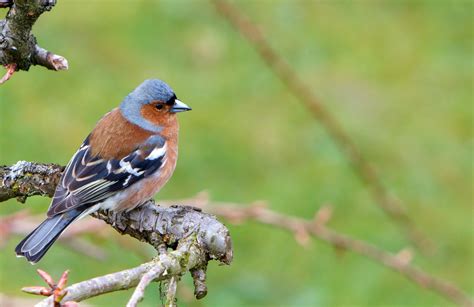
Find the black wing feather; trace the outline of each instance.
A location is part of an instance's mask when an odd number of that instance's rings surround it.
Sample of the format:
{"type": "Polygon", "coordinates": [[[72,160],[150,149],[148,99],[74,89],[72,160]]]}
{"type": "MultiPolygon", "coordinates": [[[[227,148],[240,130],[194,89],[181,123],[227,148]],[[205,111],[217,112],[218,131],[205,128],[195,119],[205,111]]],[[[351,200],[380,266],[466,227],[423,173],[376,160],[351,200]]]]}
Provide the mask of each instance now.
{"type": "Polygon", "coordinates": [[[53,216],[75,208],[85,206],[90,207],[104,200],[119,191],[124,189],[159,170],[163,164],[166,151],[166,145],[163,139],[157,136],[152,136],[143,145],[139,147],[129,155],[119,160],[106,160],[92,155],[90,151],[90,146],[87,138],[73,157],[66,168],[57,188],[48,212],[48,216],[53,216]]]}

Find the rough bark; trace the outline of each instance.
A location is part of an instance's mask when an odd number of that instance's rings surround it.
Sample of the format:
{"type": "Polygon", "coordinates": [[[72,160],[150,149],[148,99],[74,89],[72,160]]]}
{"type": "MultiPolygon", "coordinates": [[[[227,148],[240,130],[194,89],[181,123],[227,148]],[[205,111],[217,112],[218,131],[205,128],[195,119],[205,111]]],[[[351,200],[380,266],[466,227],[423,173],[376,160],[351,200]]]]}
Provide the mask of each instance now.
{"type": "MultiPolygon", "coordinates": [[[[68,294],[62,301],[80,301],[104,293],[131,288],[137,286],[144,274],[153,268],[156,273],[151,280],[160,280],[183,274],[189,270],[193,272],[200,270],[200,274],[192,273],[193,278],[198,280],[194,282],[198,287],[195,292],[197,298],[202,298],[207,292],[205,284],[205,269],[209,260],[215,259],[224,264],[229,264],[232,260],[232,243],[228,229],[212,215],[190,206],[182,206],[160,207],[151,200],[138,208],[119,214],[107,211],[97,211],[93,216],[106,222],[121,234],[126,234],[151,245],[159,252],[159,256],[154,260],[132,269],[99,277],[73,285],[67,288],[68,294]],[[168,248],[175,249],[168,253],[168,248]]],[[[63,167],[53,164],[43,164],[20,161],[12,166],[0,166],[0,202],[16,197],[20,201],[24,202],[28,197],[35,195],[52,196],[63,171],[63,167]]],[[[138,293],[131,305],[141,297],[138,293]]],[[[49,304],[51,297],[40,304],[49,304]]]]}
{"type": "Polygon", "coordinates": [[[92,215],[102,220],[109,224],[116,230],[122,234],[127,234],[141,241],[147,242],[153,246],[158,250],[161,244],[165,244],[169,247],[175,247],[180,240],[189,236],[190,234],[195,233],[199,244],[205,248],[208,255],[213,259],[217,259],[224,263],[229,264],[232,259],[232,249],[230,236],[226,227],[218,221],[212,215],[202,212],[198,209],[188,206],[159,207],[153,201],[149,201],[141,207],[131,211],[118,214],[112,212],[100,211],[92,215]]]}
{"type": "Polygon", "coordinates": [[[12,67],[14,71],[23,70],[28,70],[31,65],[40,65],[52,70],[63,70],[68,69],[68,62],[64,57],[54,54],[38,46],[36,38],[31,32],[33,26],[41,14],[52,9],[57,0],[1,0],[0,7],[10,7],[4,20],[0,20],[0,64],[8,67],[12,67]]]}
{"type": "Polygon", "coordinates": [[[23,161],[18,161],[14,166],[0,166],[0,202],[2,202],[12,198],[16,198],[23,203],[30,196],[38,195],[52,197],[61,175],[64,168],[61,166],[54,164],[42,164],[23,161]]]}

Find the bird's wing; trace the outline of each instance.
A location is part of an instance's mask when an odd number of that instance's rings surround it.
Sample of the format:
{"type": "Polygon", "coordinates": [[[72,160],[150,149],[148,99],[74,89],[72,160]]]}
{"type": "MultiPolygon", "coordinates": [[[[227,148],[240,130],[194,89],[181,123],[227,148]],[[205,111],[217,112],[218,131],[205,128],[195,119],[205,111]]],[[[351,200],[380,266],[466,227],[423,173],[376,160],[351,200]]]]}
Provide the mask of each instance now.
{"type": "Polygon", "coordinates": [[[87,138],[73,157],[67,166],[56,189],[56,191],[47,213],[50,217],[68,210],[84,206],[90,207],[106,199],[119,191],[124,189],[159,170],[162,166],[164,162],[166,151],[166,142],[159,136],[156,135],[151,137],[134,151],[121,159],[102,159],[91,154],[89,142],[87,138]]]}

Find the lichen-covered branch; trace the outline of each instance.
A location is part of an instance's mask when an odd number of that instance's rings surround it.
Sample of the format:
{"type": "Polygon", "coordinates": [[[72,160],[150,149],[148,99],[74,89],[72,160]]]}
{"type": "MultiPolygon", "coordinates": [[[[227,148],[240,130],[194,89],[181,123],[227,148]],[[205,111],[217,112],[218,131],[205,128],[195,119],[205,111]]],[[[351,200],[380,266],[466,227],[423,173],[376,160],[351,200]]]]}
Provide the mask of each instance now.
{"type": "Polygon", "coordinates": [[[0,202],[2,202],[12,198],[17,198],[19,202],[24,202],[27,197],[37,195],[52,197],[61,175],[64,167],[54,164],[49,164],[33,163],[24,161],[20,161],[12,166],[0,166],[0,202]]]}
{"type": "Polygon", "coordinates": [[[163,264],[158,262],[157,265],[154,266],[144,274],[141,277],[135,289],[126,306],[131,307],[137,306],[139,302],[143,300],[145,294],[145,290],[154,279],[162,276],[165,270],[163,264]]]}
{"type": "MultiPolygon", "coordinates": [[[[232,259],[232,250],[230,236],[226,227],[211,215],[189,206],[175,206],[168,208],[159,207],[151,200],[134,210],[117,214],[111,211],[97,211],[93,216],[104,221],[109,224],[116,230],[122,234],[127,234],[141,241],[149,243],[158,250],[160,245],[174,246],[182,239],[193,233],[197,234],[198,241],[207,248],[210,257],[229,263],[232,259]]],[[[64,168],[54,164],[45,164],[20,161],[10,167],[0,167],[0,202],[14,197],[24,202],[27,197],[34,195],[52,196],[64,168]]]]}
{"type": "MultiPolygon", "coordinates": [[[[151,200],[141,206],[131,211],[118,214],[113,212],[103,211],[96,212],[93,216],[106,222],[122,234],[127,234],[141,241],[149,243],[160,253],[155,260],[132,269],[96,278],[68,287],[66,296],[62,301],[80,301],[104,293],[131,288],[137,286],[145,272],[156,272],[153,276],[145,275],[150,279],[143,281],[142,289],[152,280],[160,280],[183,274],[189,270],[205,270],[208,260],[215,259],[225,264],[229,264],[232,260],[232,244],[228,229],[213,216],[193,207],[187,206],[173,206],[169,208],[159,207],[151,200]],[[167,248],[177,249],[167,253],[167,248]]],[[[52,164],[44,164],[21,161],[10,167],[0,167],[0,202],[15,197],[21,201],[25,201],[27,197],[34,195],[52,196],[63,170],[60,166],[52,164]]],[[[200,288],[196,290],[197,298],[203,297],[202,282],[196,282],[200,288]]],[[[135,306],[140,299],[140,291],[138,291],[129,306],[135,306]]]]}
{"type": "Polygon", "coordinates": [[[228,264],[232,261],[232,246],[229,232],[226,227],[211,215],[189,206],[175,206],[167,208],[158,206],[152,201],[150,201],[140,207],[128,212],[117,214],[113,212],[100,211],[92,215],[102,220],[109,224],[116,230],[122,234],[127,234],[141,241],[146,242],[153,246],[158,250],[163,243],[170,247],[174,247],[181,240],[192,234],[196,234],[198,242],[204,248],[211,259],[217,259],[222,262],[228,264]]]}
{"type": "Polygon", "coordinates": [[[57,0],[1,0],[0,7],[10,7],[4,20],[0,20],[0,63],[7,68],[7,74],[1,79],[0,83],[6,82],[13,73],[10,71],[28,70],[31,65],[40,65],[52,70],[64,70],[68,69],[68,62],[64,57],[54,54],[38,46],[36,38],[31,32],[33,26],[41,14],[52,9],[57,0]]]}
{"type": "MultiPolygon", "coordinates": [[[[130,235],[153,246],[161,252],[163,245],[170,246],[178,245],[192,233],[196,235],[197,246],[207,253],[208,257],[217,259],[225,264],[232,260],[232,248],[229,234],[226,228],[211,215],[201,212],[196,208],[201,208],[211,213],[225,218],[230,221],[239,223],[249,219],[291,231],[299,243],[306,244],[312,236],[337,248],[354,252],[396,271],[411,281],[444,297],[460,305],[473,306],[473,302],[469,296],[453,284],[434,276],[411,264],[411,253],[407,252],[393,254],[368,243],[337,232],[326,226],[332,211],[326,207],[319,210],[312,221],[277,213],[260,204],[255,204],[249,207],[230,203],[209,202],[207,195],[203,194],[194,198],[180,201],[197,207],[176,207],[165,208],[156,206],[152,201],[133,211],[119,215],[108,212],[99,212],[94,216],[105,221],[121,233],[130,235]]],[[[25,198],[31,195],[50,195],[43,190],[54,190],[55,180],[47,180],[47,176],[60,176],[62,171],[60,167],[48,164],[31,163],[22,161],[11,167],[0,168],[0,190],[5,196],[2,200],[19,196],[25,198]],[[39,193],[35,193],[35,187],[25,177],[34,176],[42,183],[39,193]],[[15,189],[28,190],[28,193],[9,193],[5,182],[14,183],[15,189]],[[44,171],[44,167],[50,171],[44,171]]],[[[105,293],[125,288],[122,280],[132,275],[135,279],[126,281],[125,286],[135,287],[145,272],[151,269],[150,262],[136,268],[117,273],[106,275],[109,282],[99,290],[105,293]]],[[[205,283],[207,262],[195,264],[190,271],[194,280],[196,298],[201,298],[208,292],[205,283]]]]}
{"type": "MultiPolygon", "coordinates": [[[[121,290],[137,287],[144,276],[151,276],[146,282],[164,280],[174,276],[178,276],[184,274],[191,269],[207,263],[207,255],[198,242],[197,237],[192,235],[180,240],[176,250],[167,253],[161,254],[151,261],[134,268],[102,276],[98,277],[72,285],[66,288],[67,294],[62,300],[62,302],[72,301],[79,302],[95,296],[121,290]],[[152,272],[153,276],[148,273],[152,272]]],[[[135,307],[143,296],[144,287],[148,286],[144,282],[143,287],[139,287],[132,296],[127,306],[135,307]]],[[[40,307],[52,306],[53,297],[49,297],[35,306],[40,307]]]]}

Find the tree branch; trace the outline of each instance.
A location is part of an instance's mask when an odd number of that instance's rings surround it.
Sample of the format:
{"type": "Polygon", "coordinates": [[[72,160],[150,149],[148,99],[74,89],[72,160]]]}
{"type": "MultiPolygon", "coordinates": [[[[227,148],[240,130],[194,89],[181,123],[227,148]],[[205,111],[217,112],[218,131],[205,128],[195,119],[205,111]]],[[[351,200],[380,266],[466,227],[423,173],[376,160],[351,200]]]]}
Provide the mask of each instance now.
{"type": "Polygon", "coordinates": [[[166,290],[165,304],[163,305],[166,307],[175,307],[177,306],[176,297],[177,286],[178,278],[180,277],[174,276],[167,281],[166,290]]]}
{"type": "Polygon", "coordinates": [[[0,81],[0,84],[8,80],[12,74],[11,70],[15,71],[22,70],[27,71],[31,65],[39,65],[55,71],[68,69],[68,62],[64,57],[54,54],[38,46],[35,36],[31,32],[33,26],[41,14],[52,9],[57,0],[1,0],[0,7],[10,7],[5,19],[0,20],[0,63],[8,69],[7,73],[4,78],[0,81]]]}
{"type": "MultiPolygon", "coordinates": [[[[72,285],[66,288],[67,294],[63,299],[64,302],[71,301],[79,302],[95,296],[116,291],[137,287],[127,306],[134,307],[143,296],[144,288],[152,281],[158,281],[168,279],[171,277],[183,274],[195,267],[207,262],[207,255],[198,242],[197,237],[192,235],[181,240],[176,250],[166,253],[160,255],[151,261],[134,268],[102,276],[72,285]],[[138,288],[139,283],[142,283],[138,288]]],[[[36,307],[47,306],[51,306],[53,298],[49,297],[36,305],[36,307]]]]}
{"type": "MultiPolygon", "coordinates": [[[[67,288],[68,293],[63,301],[80,301],[104,293],[131,288],[137,285],[145,273],[153,269],[156,275],[147,275],[142,284],[143,289],[150,280],[161,280],[171,276],[180,275],[191,269],[202,270],[210,259],[216,259],[222,263],[229,264],[232,260],[232,245],[229,230],[212,215],[203,212],[199,209],[188,206],[183,207],[173,206],[169,208],[159,207],[151,200],[143,205],[129,212],[117,213],[106,211],[97,211],[93,216],[106,222],[121,234],[127,234],[154,247],[161,254],[153,261],[142,265],[136,268],[100,277],[71,286],[67,288]],[[169,248],[177,248],[174,252],[164,252],[169,248]]],[[[51,164],[44,164],[21,161],[10,167],[0,167],[0,202],[15,197],[24,202],[27,197],[34,195],[42,195],[51,197],[64,168],[51,164]]],[[[141,296],[140,291],[131,299],[130,306],[135,306],[141,296]]],[[[197,298],[203,297],[201,284],[200,289],[196,289],[197,298]]]]}
{"type": "MultiPolygon", "coordinates": [[[[457,304],[467,306],[474,306],[474,303],[468,295],[451,283],[436,277],[411,264],[411,253],[405,251],[398,254],[387,252],[371,244],[337,232],[325,226],[331,215],[331,210],[325,206],[316,213],[314,220],[308,220],[284,215],[268,209],[260,203],[247,207],[233,203],[209,202],[207,195],[200,195],[195,198],[171,202],[187,203],[197,207],[174,207],[168,208],[158,207],[151,201],[143,206],[128,213],[118,215],[108,212],[99,212],[94,216],[105,221],[121,233],[125,233],[150,244],[160,251],[162,245],[173,246],[188,238],[190,233],[195,233],[198,244],[210,257],[229,264],[232,259],[232,251],[230,237],[227,229],[211,215],[201,212],[196,208],[201,208],[211,213],[225,218],[235,223],[251,220],[291,231],[299,243],[306,244],[310,235],[335,247],[353,252],[368,258],[401,274],[411,281],[427,289],[432,291],[457,304]]],[[[57,165],[34,163],[21,161],[12,167],[0,167],[0,191],[4,191],[3,195],[24,198],[36,194],[49,195],[42,191],[53,189],[55,185],[55,180],[45,180],[49,176],[60,176],[62,171],[57,165]],[[45,184],[39,186],[40,192],[36,190],[24,177],[37,176],[37,180],[45,184]],[[28,193],[6,193],[13,188],[20,191],[28,190],[28,193]]],[[[129,288],[137,285],[142,275],[152,267],[149,263],[133,269],[111,274],[111,282],[104,286],[102,282],[104,293],[121,289],[122,285],[119,281],[131,274],[136,277],[131,283],[127,281],[129,288]]],[[[204,296],[207,291],[205,284],[205,274],[206,262],[194,266],[191,270],[195,286],[195,296],[199,298],[204,296]]]]}
{"type": "Polygon", "coordinates": [[[207,295],[206,274],[206,267],[201,267],[203,268],[199,268],[191,270],[191,274],[193,278],[194,288],[194,296],[198,299],[205,297],[207,295]]]}
{"type": "Polygon", "coordinates": [[[38,195],[52,197],[61,176],[64,167],[54,164],[48,164],[34,163],[23,161],[18,161],[14,166],[0,166],[0,202],[2,202],[12,198],[17,198],[17,200],[23,203],[26,201],[27,197],[38,195]]]}
{"type": "Polygon", "coordinates": [[[194,233],[197,237],[198,243],[204,248],[211,259],[216,259],[229,265],[232,260],[232,245],[229,232],[226,227],[211,215],[189,206],[175,206],[167,208],[157,206],[152,200],[132,211],[119,214],[113,212],[99,211],[91,215],[104,221],[110,225],[121,234],[127,234],[139,240],[147,243],[159,250],[161,245],[164,244],[169,247],[174,247],[181,240],[194,233]]]}
{"type": "Polygon", "coordinates": [[[244,206],[237,204],[214,202],[207,201],[205,197],[199,197],[197,201],[187,200],[187,203],[190,203],[216,215],[235,223],[241,223],[247,220],[256,221],[260,223],[274,226],[294,233],[296,240],[301,244],[307,244],[309,236],[312,236],[336,248],[353,252],[368,258],[401,274],[411,281],[426,289],[430,290],[459,305],[466,306],[474,306],[474,302],[468,295],[451,283],[442,279],[436,277],[411,264],[412,256],[411,252],[405,250],[397,254],[393,254],[371,244],[337,232],[327,227],[326,224],[330,217],[331,213],[329,207],[322,207],[316,214],[314,220],[306,220],[301,218],[284,215],[266,208],[264,205],[257,203],[250,206],[244,206]]]}
{"type": "Polygon", "coordinates": [[[140,280],[126,306],[129,307],[133,307],[137,306],[139,302],[143,300],[145,293],[145,291],[149,284],[156,278],[163,274],[165,270],[162,264],[153,266],[151,269],[141,276],[140,280]]]}
{"type": "MultiPolygon", "coordinates": [[[[146,242],[153,246],[158,250],[161,244],[171,247],[176,245],[178,241],[188,236],[192,233],[197,233],[198,241],[206,247],[210,257],[229,264],[232,259],[232,251],[230,235],[226,227],[215,219],[215,217],[190,206],[165,208],[157,206],[152,199],[143,205],[133,210],[119,214],[109,211],[97,211],[93,216],[106,222],[121,234],[127,234],[141,241],[146,242]]],[[[21,201],[25,201],[27,197],[34,195],[52,196],[63,170],[60,166],[53,164],[45,164],[20,161],[10,167],[0,166],[0,202],[15,197],[21,201]]]]}
{"type": "Polygon", "coordinates": [[[236,6],[225,0],[211,0],[217,10],[250,44],[257,52],[270,70],[311,113],[321,124],[335,143],[350,162],[355,172],[369,187],[374,199],[385,213],[391,218],[416,246],[424,250],[433,249],[433,243],[419,231],[399,200],[391,195],[374,168],[365,158],[356,144],[342,127],[334,116],[328,111],[324,105],[313,93],[310,89],[301,79],[292,67],[273,49],[257,26],[236,6]]]}

